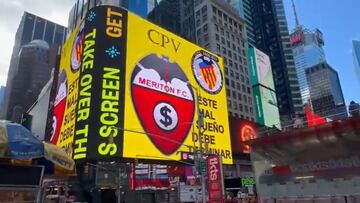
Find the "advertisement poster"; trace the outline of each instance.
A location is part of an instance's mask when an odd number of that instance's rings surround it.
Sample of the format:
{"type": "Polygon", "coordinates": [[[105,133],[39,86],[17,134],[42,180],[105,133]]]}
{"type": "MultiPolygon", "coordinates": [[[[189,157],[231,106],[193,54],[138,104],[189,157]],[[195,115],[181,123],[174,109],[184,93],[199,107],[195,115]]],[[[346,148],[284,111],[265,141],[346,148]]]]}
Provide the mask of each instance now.
{"type": "Polygon", "coordinates": [[[250,152],[250,146],[243,143],[245,142],[257,138],[257,132],[259,128],[258,124],[255,123],[247,120],[231,117],[229,118],[230,124],[231,140],[233,153],[237,154],[241,154],[244,153],[249,154],[250,152]]]}
{"type": "Polygon", "coordinates": [[[260,85],[253,87],[253,91],[255,99],[256,109],[256,122],[264,125],[270,127],[276,126],[279,129],[281,129],[280,120],[279,110],[277,105],[277,101],[275,92],[271,90],[260,85]]]}
{"type": "Polygon", "coordinates": [[[169,160],[180,160],[180,152],[192,152],[194,146],[199,146],[199,138],[207,147],[207,152],[213,154],[219,154],[225,164],[232,164],[231,146],[227,113],[226,91],[224,86],[223,63],[222,58],[199,47],[121,8],[105,6],[100,6],[89,11],[83,21],[70,36],[62,51],[54,112],[54,131],[51,141],[59,146],[66,148],[73,156],[76,161],[95,160],[108,160],[114,158],[125,158],[169,160]],[[198,137],[197,117],[197,105],[204,116],[204,132],[202,136],[198,137]]]}
{"type": "Polygon", "coordinates": [[[222,187],[223,181],[222,179],[220,157],[215,155],[210,155],[212,156],[208,156],[206,161],[207,167],[207,184],[209,200],[210,203],[222,203],[223,201],[223,191],[222,187]]]}
{"type": "Polygon", "coordinates": [[[248,49],[248,55],[251,77],[251,84],[253,85],[260,84],[273,90],[274,90],[274,83],[272,71],[271,64],[269,56],[264,53],[261,51],[255,48],[252,47],[248,49]]]}

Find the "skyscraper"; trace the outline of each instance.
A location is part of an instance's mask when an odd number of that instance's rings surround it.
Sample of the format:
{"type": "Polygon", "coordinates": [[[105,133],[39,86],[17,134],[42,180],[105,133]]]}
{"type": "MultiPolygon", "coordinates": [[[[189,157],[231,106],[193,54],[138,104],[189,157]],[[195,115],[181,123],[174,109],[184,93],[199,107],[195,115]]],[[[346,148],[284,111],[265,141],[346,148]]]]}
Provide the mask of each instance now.
{"type": "Polygon", "coordinates": [[[358,78],[358,82],[360,83],[360,41],[353,40],[353,57],[355,70],[358,78]]]}
{"type": "Polygon", "coordinates": [[[324,117],[331,118],[329,119],[333,120],[341,119],[347,116],[345,103],[339,79],[337,72],[328,64],[326,62],[322,62],[311,67],[305,69],[305,74],[307,79],[312,107],[314,113],[318,114],[324,117]]]}
{"type": "MultiPolygon", "coordinates": [[[[7,80],[5,98],[5,118],[10,120],[12,110],[8,108],[11,103],[10,95],[13,94],[14,89],[14,84],[19,83],[23,83],[26,81],[18,81],[14,79],[16,76],[20,75],[22,70],[19,69],[19,53],[21,48],[25,45],[29,43],[34,40],[44,40],[49,46],[57,48],[63,44],[66,34],[66,28],[40,17],[24,11],[21,21],[17,30],[15,38],[15,42],[10,63],[7,80]]],[[[42,72],[41,74],[49,74],[46,78],[50,78],[50,72],[42,72]]],[[[17,94],[22,94],[25,92],[20,92],[17,94]]],[[[47,82],[46,80],[44,84],[47,82]]]]}
{"type": "Polygon", "coordinates": [[[292,124],[285,122],[290,120],[296,114],[302,114],[302,105],[299,85],[291,46],[283,2],[282,0],[228,0],[234,5],[239,5],[240,9],[237,8],[240,15],[244,15],[247,28],[246,30],[248,42],[250,46],[255,47],[269,56],[270,58],[274,78],[275,88],[282,125],[286,126],[292,124]]]}
{"type": "Polygon", "coordinates": [[[294,32],[290,36],[291,46],[292,44],[296,69],[299,82],[301,95],[303,104],[309,102],[310,97],[309,92],[309,88],[306,80],[305,71],[306,68],[311,67],[322,62],[326,61],[325,57],[325,53],[323,49],[324,43],[323,36],[320,30],[316,29],[313,31],[307,29],[301,26],[295,28],[294,32]]]}
{"type": "Polygon", "coordinates": [[[20,51],[17,62],[17,72],[12,79],[13,79],[13,83],[11,85],[11,91],[9,91],[8,97],[9,101],[7,105],[7,110],[6,115],[7,119],[11,120],[15,122],[21,122],[22,114],[26,112],[36,100],[38,96],[45,84],[50,80],[51,72],[55,65],[57,50],[55,47],[50,47],[45,41],[41,40],[34,40],[31,42],[23,46],[20,51]]]}
{"type": "Polygon", "coordinates": [[[318,29],[310,30],[301,25],[300,25],[294,2],[293,0],[292,1],[292,5],[296,23],[296,26],[294,30],[290,35],[290,40],[293,51],[296,69],[299,82],[301,95],[303,104],[310,102],[310,96],[309,89],[306,78],[305,73],[305,69],[316,65],[320,63],[325,61],[325,53],[323,48],[324,44],[323,33],[318,29]]]}
{"type": "Polygon", "coordinates": [[[123,7],[140,16],[144,18],[147,18],[148,13],[158,4],[157,2],[162,0],[84,0],[77,0],[74,5],[71,9],[69,13],[68,24],[68,32],[70,33],[76,26],[86,15],[87,11],[91,9],[96,6],[105,5],[123,7]]]}
{"type": "Polygon", "coordinates": [[[195,23],[194,10],[194,1],[166,0],[162,0],[148,13],[147,19],[156,24],[185,38],[194,43],[196,43],[195,23]]]}
{"type": "Polygon", "coordinates": [[[220,55],[224,58],[225,74],[225,80],[227,91],[229,115],[253,121],[255,120],[255,112],[251,85],[249,79],[249,71],[247,67],[247,47],[245,29],[245,22],[231,6],[222,0],[213,0],[201,1],[197,0],[195,3],[195,19],[197,44],[220,55]]]}

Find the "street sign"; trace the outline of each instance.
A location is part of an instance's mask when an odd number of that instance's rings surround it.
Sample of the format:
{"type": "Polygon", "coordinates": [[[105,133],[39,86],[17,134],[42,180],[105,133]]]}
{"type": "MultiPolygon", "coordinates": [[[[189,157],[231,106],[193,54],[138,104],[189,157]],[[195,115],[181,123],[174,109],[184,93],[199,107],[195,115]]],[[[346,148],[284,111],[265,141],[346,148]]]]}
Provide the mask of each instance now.
{"type": "Polygon", "coordinates": [[[200,162],[200,169],[201,173],[204,173],[202,174],[206,173],[207,169],[206,171],[206,164],[205,160],[201,159],[200,162]]]}

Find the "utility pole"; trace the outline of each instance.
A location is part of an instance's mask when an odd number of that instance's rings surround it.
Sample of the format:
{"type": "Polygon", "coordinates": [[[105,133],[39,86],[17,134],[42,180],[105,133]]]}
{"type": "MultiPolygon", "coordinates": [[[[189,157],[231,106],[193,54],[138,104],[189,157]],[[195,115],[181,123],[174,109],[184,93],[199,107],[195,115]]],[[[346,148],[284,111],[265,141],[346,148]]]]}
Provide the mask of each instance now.
{"type": "MultiPolygon", "coordinates": [[[[198,119],[197,125],[198,129],[199,150],[199,153],[195,146],[194,150],[195,154],[194,159],[195,157],[195,162],[197,162],[199,167],[198,166],[198,171],[200,175],[201,186],[202,196],[202,203],[206,203],[207,202],[206,195],[205,176],[206,170],[205,171],[202,171],[202,165],[206,164],[204,159],[203,144],[202,137],[203,131],[202,131],[204,124],[204,119],[203,115],[200,110],[199,100],[200,94],[198,89],[194,87],[188,82],[188,83],[196,92],[196,100],[198,119]]],[[[205,165],[205,170],[206,168],[206,166],[205,165]]]]}

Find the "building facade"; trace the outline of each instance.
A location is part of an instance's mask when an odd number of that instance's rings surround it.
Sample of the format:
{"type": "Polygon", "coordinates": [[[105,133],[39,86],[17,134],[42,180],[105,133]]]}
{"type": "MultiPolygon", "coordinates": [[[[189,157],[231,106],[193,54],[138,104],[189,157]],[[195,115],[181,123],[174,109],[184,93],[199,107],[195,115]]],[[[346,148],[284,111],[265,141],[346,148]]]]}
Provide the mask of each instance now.
{"type": "Polygon", "coordinates": [[[346,107],[338,75],[336,71],[328,64],[324,62],[315,65],[306,69],[305,68],[305,73],[309,89],[311,103],[312,105],[312,109],[315,113],[332,120],[336,120],[341,119],[347,117],[346,107]]]}
{"type": "Polygon", "coordinates": [[[245,29],[245,22],[231,6],[222,0],[211,0],[203,1],[195,1],[195,19],[197,44],[198,44],[211,51],[220,55],[224,58],[225,76],[225,80],[227,91],[229,116],[241,118],[253,121],[255,120],[255,114],[252,89],[249,78],[249,73],[247,61],[247,47],[245,29]]]}
{"type": "Polygon", "coordinates": [[[175,0],[163,0],[158,2],[155,7],[150,11],[147,17],[148,20],[168,30],[173,32],[182,37],[196,44],[195,22],[194,11],[194,1],[190,0],[185,1],[175,0]]]}
{"type": "Polygon", "coordinates": [[[354,40],[353,43],[353,56],[355,71],[357,75],[359,84],[360,84],[360,41],[358,41],[354,40]]]}
{"type": "Polygon", "coordinates": [[[68,24],[68,33],[72,33],[71,32],[76,26],[80,20],[84,18],[87,12],[95,6],[106,5],[114,6],[123,7],[140,16],[144,18],[147,18],[148,13],[157,5],[159,0],[77,0],[74,5],[71,9],[69,13],[68,24]]]}
{"type": "Polygon", "coordinates": [[[237,9],[239,14],[245,16],[247,38],[250,47],[255,47],[266,54],[270,57],[275,85],[275,89],[281,118],[282,126],[288,126],[293,123],[289,122],[296,114],[303,114],[303,110],[299,85],[289,35],[283,2],[282,0],[229,0],[237,9]]]}
{"type": "Polygon", "coordinates": [[[9,102],[7,106],[7,110],[6,114],[8,119],[14,122],[21,122],[22,114],[26,112],[37,99],[42,89],[49,80],[51,76],[52,71],[55,66],[57,52],[57,48],[49,46],[45,41],[41,40],[34,40],[28,44],[23,46],[20,51],[17,66],[17,72],[13,79],[13,83],[9,92],[8,98],[10,102],[9,102]]]}
{"type": "MultiPolygon", "coordinates": [[[[7,78],[5,97],[4,117],[7,119],[11,119],[12,109],[8,109],[12,105],[12,101],[9,95],[14,95],[14,91],[16,91],[14,85],[18,85],[16,83],[24,83],[27,81],[16,81],[15,78],[20,74],[22,74],[19,65],[19,53],[22,47],[27,44],[34,40],[41,40],[45,41],[48,45],[57,49],[61,46],[65,39],[66,33],[66,27],[59,25],[40,17],[27,12],[24,12],[20,23],[16,33],[14,45],[7,78]]],[[[48,74],[43,78],[50,78],[50,72],[46,71],[38,74],[48,74]]],[[[48,81],[41,81],[42,84],[44,84],[48,81]]],[[[23,94],[23,92],[19,92],[18,94],[23,94]]]]}
{"type": "Polygon", "coordinates": [[[303,104],[309,102],[310,98],[309,88],[306,79],[305,73],[305,69],[313,66],[322,62],[326,61],[325,57],[325,53],[323,48],[324,44],[323,35],[320,30],[316,29],[313,31],[307,29],[299,25],[290,36],[291,46],[292,44],[296,69],[299,82],[301,95],[303,104]]]}

